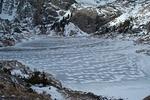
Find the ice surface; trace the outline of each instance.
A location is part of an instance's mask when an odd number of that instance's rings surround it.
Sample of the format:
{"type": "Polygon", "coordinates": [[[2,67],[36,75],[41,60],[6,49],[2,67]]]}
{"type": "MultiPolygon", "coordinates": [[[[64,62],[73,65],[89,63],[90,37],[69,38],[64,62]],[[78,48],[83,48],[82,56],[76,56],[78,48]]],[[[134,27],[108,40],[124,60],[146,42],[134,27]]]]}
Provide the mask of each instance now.
{"type": "Polygon", "coordinates": [[[135,97],[135,100],[140,100],[148,95],[149,87],[149,72],[150,70],[149,65],[150,65],[149,61],[150,57],[148,56],[135,53],[135,50],[145,48],[142,46],[135,46],[132,41],[114,40],[103,39],[87,37],[47,37],[41,36],[41,38],[31,41],[18,44],[16,47],[2,48],[0,50],[0,59],[15,59],[23,61],[34,69],[34,68],[54,74],[56,78],[62,81],[62,83],[76,89],[90,90],[98,95],[103,94],[109,96],[115,96],[117,97],[122,96],[131,100],[135,97]],[[115,83],[120,83],[120,82],[125,83],[118,85],[115,83]],[[131,85],[130,82],[134,82],[131,85]],[[77,88],[81,86],[83,88],[77,88]],[[138,93],[136,94],[136,90],[138,93]],[[141,81],[138,80],[143,80],[141,81]]]}
{"type": "Polygon", "coordinates": [[[117,98],[123,98],[125,100],[143,100],[143,98],[144,98],[150,94],[150,87],[149,82],[150,80],[145,81],[145,79],[141,79],[143,80],[129,81],[116,82],[110,83],[99,83],[83,84],[72,84],[66,85],[69,87],[76,90],[88,91],[105,96],[112,97],[110,96],[117,98]]]}

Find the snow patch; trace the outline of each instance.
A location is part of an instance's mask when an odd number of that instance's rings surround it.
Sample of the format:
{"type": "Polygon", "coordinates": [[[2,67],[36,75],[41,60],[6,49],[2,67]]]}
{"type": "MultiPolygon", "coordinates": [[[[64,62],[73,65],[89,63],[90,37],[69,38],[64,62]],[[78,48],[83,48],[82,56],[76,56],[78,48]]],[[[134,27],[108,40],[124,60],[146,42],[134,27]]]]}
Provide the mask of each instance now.
{"type": "Polygon", "coordinates": [[[123,22],[127,19],[129,18],[129,14],[127,13],[122,14],[120,17],[117,18],[113,21],[112,21],[109,23],[111,27],[112,26],[117,25],[123,22]]]}
{"type": "Polygon", "coordinates": [[[79,28],[72,23],[69,23],[69,24],[65,26],[65,28],[64,35],[67,36],[88,36],[88,34],[79,29],[79,28]]]}
{"type": "Polygon", "coordinates": [[[93,6],[104,5],[108,3],[110,3],[116,0],[75,0],[80,4],[81,4],[85,6],[85,5],[88,6],[93,6]]]}
{"type": "MultiPolygon", "coordinates": [[[[7,4],[6,0],[3,4],[2,9],[2,13],[0,14],[0,18],[3,19],[8,19],[10,21],[14,19],[16,15],[16,11],[17,11],[16,7],[14,5],[14,8],[12,8],[9,6],[8,5],[10,4],[7,4]],[[10,12],[10,10],[11,10],[11,11],[10,12]]],[[[10,3],[11,3],[11,2],[10,1],[10,3]]],[[[16,2],[15,1],[15,3],[16,3],[16,2]]]]}
{"type": "Polygon", "coordinates": [[[21,76],[23,78],[28,78],[30,76],[26,74],[24,74],[21,70],[17,69],[15,69],[11,71],[11,75],[21,76]]]}
{"type": "Polygon", "coordinates": [[[47,92],[45,93],[51,95],[52,100],[56,100],[54,99],[59,100],[65,100],[62,95],[62,94],[58,92],[57,88],[50,86],[45,87],[41,87],[37,85],[33,86],[31,86],[32,89],[38,93],[41,94],[47,92]]]}
{"type": "Polygon", "coordinates": [[[15,16],[15,14],[11,15],[3,13],[1,15],[0,13],[0,18],[3,19],[13,20],[15,16]]]}

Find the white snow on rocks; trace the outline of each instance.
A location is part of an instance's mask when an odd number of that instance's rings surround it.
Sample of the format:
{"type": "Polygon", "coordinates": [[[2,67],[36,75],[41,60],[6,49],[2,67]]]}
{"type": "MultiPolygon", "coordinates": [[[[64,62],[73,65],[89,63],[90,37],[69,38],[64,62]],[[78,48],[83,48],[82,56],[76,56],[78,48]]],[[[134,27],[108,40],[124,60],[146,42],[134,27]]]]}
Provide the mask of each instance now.
{"type": "Polygon", "coordinates": [[[149,5],[148,1],[144,1],[148,3],[143,3],[142,0],[140,1],[135,1],[134,3],[130,4],[125,4],[129,2],[125,1],[121,3],[123,4],[118,3],[120,4],[117,4],[117,8],[122,11],[122,15],[119,17],[115,19],[109,23],[111,25],[109,26],[117,25],[121,23],[130,18],[133,18],[134,26],[132,27],[137,28],[141,25],[147,24],[149,22],[148,19],[150,19],[150,15],[149,10],[150,12],[149,5]],[[127,5],[129,6],[124,6],[127,5]]]}
{"type": "Polygon", "coordinates": [[[40,94],[45,93],[51,95],[52,100],[65,100],[61,93],[58,92],[57,88],[56,88],[52,86],[43,87],[36,85],[30,87],[35,91],[40,94]]]}
{"type": "Polygon", "coordinates": [[[88,36],[88,34],[79,29],[79,28],[72,23],[69,23],[69,24],[65,26],[65,28],[64,35],[67,36],[88,36]]]}
{"type": "Polygon", "coordinates": [[[24,74],[21,70],[17,69],[13,69],[15,70],[11,70],[11,75],[20,76],[22,78],[28,78],[30,76],[26,74],[24,74]]]}
{"type": "Polygon", "coordinates": [[[75,0],[80,4],[81,4],[85,6],[93,6],[104,5],[108,3],[110,3],[116,0],[75,0]]]}
{"type": "Polygon", "coordinates": [[[15,16],[15,14],[11,15],[3,13],[1,15],[0,13],[0,18],[3,19],[13,20],[15,16]]]}

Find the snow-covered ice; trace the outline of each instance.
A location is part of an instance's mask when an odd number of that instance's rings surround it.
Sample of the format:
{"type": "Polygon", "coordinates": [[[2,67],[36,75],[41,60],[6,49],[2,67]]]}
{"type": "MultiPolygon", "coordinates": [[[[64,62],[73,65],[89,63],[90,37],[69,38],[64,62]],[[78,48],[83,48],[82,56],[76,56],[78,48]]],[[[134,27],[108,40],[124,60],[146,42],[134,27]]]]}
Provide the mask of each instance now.
{"type": "Polygon", "coordinates": [[[145,55],[136,53],[136,49],[137,50],[143,49],[147,47],[140,45],[134,45],[133,41],[119,40],[102,39],[89,37],[52,37],[40,36],[40,38],[19,44],[14,47],[0,48],[0,59],[15,59],[23,61],[34,69],[34,68],[51,73],[65,85],[74,89],[79,90],[91,91],[99,95],[113,96],[117,97],[130,98],[127,100],[140,100],[145,97],[149,95],[150,91],[149,88],[150,80],[149,82],[150,76],[149,71],[150,73],[149,62],[150,56],[145,55]]]}

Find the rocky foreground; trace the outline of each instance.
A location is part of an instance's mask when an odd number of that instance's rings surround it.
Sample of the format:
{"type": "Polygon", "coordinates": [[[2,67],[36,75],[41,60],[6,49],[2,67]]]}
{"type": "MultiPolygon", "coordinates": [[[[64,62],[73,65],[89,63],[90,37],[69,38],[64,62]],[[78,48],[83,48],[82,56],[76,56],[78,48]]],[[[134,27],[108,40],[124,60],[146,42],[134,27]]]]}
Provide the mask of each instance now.
{"type": "MultiPolygon", "coordinates": [[[[101,96],[93,95],[95,94],[88,92],[90,93],[79,91],[75,91],[62,86],[61,82],[60,82],[57,80],[50,74],[38,71],[33,71],[31,70],[26,66],[19,62],[15,60],[10,60],[12,61],[0,61],[0,99],[3,100],[122,100],[124,99],[119,99],[109,98],[101,96]]],[[[147,100],[146,98],[145,100],[147,100]]]]}

